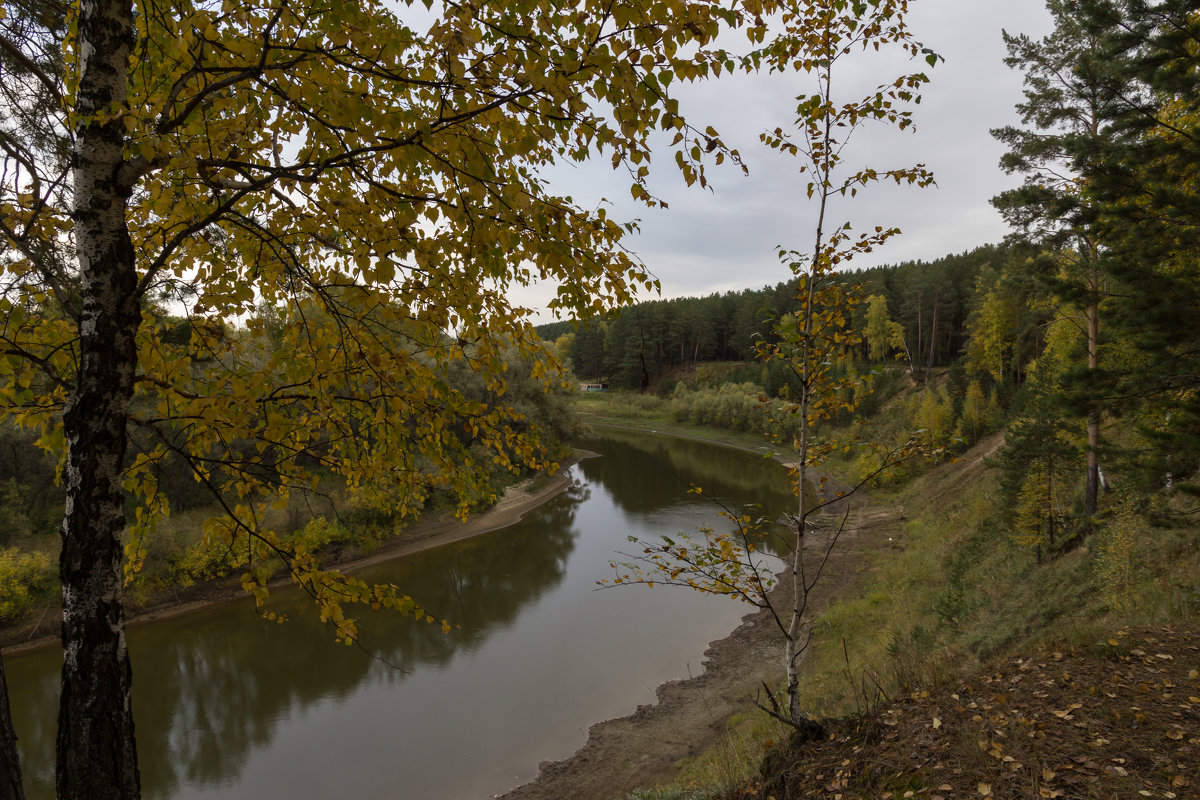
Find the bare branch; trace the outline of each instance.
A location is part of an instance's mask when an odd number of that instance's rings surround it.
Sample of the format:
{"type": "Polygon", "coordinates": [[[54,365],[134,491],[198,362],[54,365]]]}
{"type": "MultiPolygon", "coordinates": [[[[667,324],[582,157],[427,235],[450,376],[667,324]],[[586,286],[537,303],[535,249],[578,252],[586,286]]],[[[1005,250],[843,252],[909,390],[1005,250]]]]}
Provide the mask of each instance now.
{"type": "Polygon", "coordinates": [[[22,51],[21,48],[9,41],[7,37],[0,36],[0,49],[35,77],[47,90],[57,105],[63,101],[63,95],[57,81],[48,74],[22,51]]]}

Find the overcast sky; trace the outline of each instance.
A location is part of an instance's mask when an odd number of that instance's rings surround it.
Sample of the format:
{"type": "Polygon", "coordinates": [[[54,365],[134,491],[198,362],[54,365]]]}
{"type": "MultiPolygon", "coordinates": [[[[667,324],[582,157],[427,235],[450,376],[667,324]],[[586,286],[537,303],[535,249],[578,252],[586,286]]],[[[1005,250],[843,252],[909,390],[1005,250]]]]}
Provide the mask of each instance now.
{"type": "MultiPolygon", "coordinates": [[[[896,225],[904,232],[879,250],[854,261],[855,268],[915,259],[929,260],[1003,239],[1007,229],[988,199],[1020,181],[997,167],[1002,150],[988,130],[1016,122],[1014,106],[1021,98],[1022,76],[1005,65],[1001,29],[1041,38],[1051,30],[1043,0],[916,0],[910,4],[910,26],[920,41],[946,58],[934,71],[916,110],[916,132],[899,133],[880,127],[860,130],[844,154],[848,165],[881,169],[923,163],[934,171],[938,186],[921,189],[876,184],[852,199],[839,200],[830,213],[831,223],[850,221],[859,229],[896,225]]],[[[792,121],[795,94],[808,91],[805,77],[754,75],[713,81],[679,92],[682,110],[702,126],[711,122],[721,133],[724,141],[741,152],[751,171],[748,177],[730,165],[709,169],[710,191],[685,186],[668,153],[661,153],[652,166],[651,191],[669,203],[669,210],[648,209],[630,200],[628,178],[600,163],[557,168],[551,177],[557,188],[588,208],[606,197],[611,215],[620,220],[640,219],[641,231],[629,243],[661,283],[664,299],[759,287],[786,279],[790,274],[775,256],[776,246],[804,250],[810,246],[815,209],[806,199],[796,160],[770,151],[757,142],[760,131],[792,121]]],[[[924,69],[926,64],[867,59],[853,65],[842,75],[865,89],[899,73],[899,69],[924,69]]],[[[552,288],[534,289],[515,295],[516,301],[538,309],[552,294],[552,288]]],[[[550,315],[539,313],[537,321],[550,321],[550,315]]]]}

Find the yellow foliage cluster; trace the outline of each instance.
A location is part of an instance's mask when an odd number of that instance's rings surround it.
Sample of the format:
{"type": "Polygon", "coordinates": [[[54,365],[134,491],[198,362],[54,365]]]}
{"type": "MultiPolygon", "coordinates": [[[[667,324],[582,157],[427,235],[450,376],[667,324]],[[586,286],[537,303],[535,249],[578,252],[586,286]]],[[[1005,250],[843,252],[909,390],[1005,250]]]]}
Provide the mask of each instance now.
{"type": "Polygon", "coordinates": [[[1003,412],[1000,406],[997,393],[994,387],[989,397],[985,397],[979,380],[971,380],[967,387],[957,431],[959,437],[969,444],[973,444],[1003,422],[1003,412]]]}
{"type": "Polygon", "coordinates": [[[1141,525],[1138,517],[1128,504],[1121,504],[1096,538],[1095,572],[1098,587],[1112,608],[1124,610],[1128,608],[1133,598],[1131,592],[1134,582],[1134,557],[1141,525]]]}
{"type": "Polygon", "coordinates": [[[322,516],[312,520],[292,538],[293,545],[297,548],[309,552],[318,552],[330,546],[347,542],[354,538],[352,533],[336,520],[331,522],[322,516]]]}
{"type": "Polygon", "coordinates": [[[37,603],[56,585],[54,560],[48,552],[24,552],[15,547],[0,549],[0,620],[17,620],[37,603]]]}
{"type": "Polygon", "coordinates": [[[1031,466],[1022,485],[1018,500],[1014,541],[1020,545],[1032,549],[1043,543],[1043,532],[1055,517],[1055,493],[1048,471],[1042,463],[1031,466]]]}
{"type": "Polygon", "coordinates": [[[857,480],[877,487],[898,485],[908,478],[909,472],[906,463],[899,463],[889,460],[887,451],[874,448],[864,448],[854,463],[854,474],[857,480]]]}
{"type": "Polygon", "coordinates": [[[243,566],[248,561],[248,538],[244,535],[232,539],[210,530],[197,542],[188,549],[174,566],[172,575],[179,586],[188,586],[226,576],[239,567],[243,566]]]}
{"type": "Polygon", "coordinates": [[[1013,350],[1019,326],[1019,307],[1017,299],[998,282],[984,293],[982,286],[977,287],[977,293],[983,295],[983,301],[972,315],[969,324],[969,339],[967,345],[967,362],[969,372],[974,375],[989,376],[996,382],[1002,382],[1013,367],[1013,350]]]}
{"type": "Polygon", "coordinates": [[[953,409],[951,403],[942,393],[940,389],[934,387],[925,390],[922,394],[914,416],[920,432],[922,443],[928,448],[933,449],[946,446],[953,431],[953,409]]]}
{"type": "MultiPolygon", "coordinates": [[[[228,530],[227,526],[213,526],[201,539],[189,547],[173,565],[171,571],[174,581],[183,587],[223,577],[246,567],[254,558],[261,557],[245,532],[228,530]]],[[[294,534],[278,537],[278,545],[284,552],[311,554],[318,554],[334,546],[361,539],[338,521],[329,521],[322,515],[311,520],[294,534]]]]}

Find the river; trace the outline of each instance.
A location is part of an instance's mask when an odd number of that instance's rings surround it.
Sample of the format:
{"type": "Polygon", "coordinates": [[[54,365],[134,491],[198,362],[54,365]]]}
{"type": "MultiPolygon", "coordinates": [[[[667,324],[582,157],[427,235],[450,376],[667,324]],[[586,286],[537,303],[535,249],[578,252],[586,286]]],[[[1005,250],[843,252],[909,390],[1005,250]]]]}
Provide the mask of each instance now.
{"type": "MultiPolygon", "coordinates": [[[[727,634],[749,607],[681,589],[636,586],[595,590],[632,536],[648,538],[722,524],[711,495],[729,504],[762,503],[764,513],[776,517],[792,503],[786,472],[761,456],[683,439],[609,430],[579,445],[601,454],[571,467],[569,488],[507,528],[371,567],[360,574],[365,580],[396,583],[426,607],[458,626],[451,633],[392,614],[362,614],[362,642],[374,656],[332,643],[332,634],[315,621],[307,599],[297,591],[277,591],[271,607],[290,618],[285,625],[262,621],[248,600],[222,604],[184,615],[134,626],[127,632],[134,673],[134,709],[144,798],[388,798],[426,800],[491,797],[535,777],[540,761],[564,758],[584,743],[590,723],[628,713],[653,699],[657,684],[698,672],[707,642],[727,634]],[[686,492],[692,483],[705,487],[705,497],[686,492]]],[[[5,663],[29,800],[53,798],[53,750],[60,648],[49,646],[7,656],[5,663]]]]}

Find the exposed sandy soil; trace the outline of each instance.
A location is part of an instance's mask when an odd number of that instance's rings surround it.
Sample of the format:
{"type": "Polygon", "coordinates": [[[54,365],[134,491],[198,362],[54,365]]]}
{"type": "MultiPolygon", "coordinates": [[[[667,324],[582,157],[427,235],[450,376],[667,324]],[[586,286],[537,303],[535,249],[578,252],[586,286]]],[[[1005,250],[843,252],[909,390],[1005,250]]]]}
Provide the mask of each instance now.
{"type": "MultiPolygon", "coordinates": [[[[727,637],[712,643],[705,654],[704,673],[688,680],[668,682],[657,689],[658,703],[641,706],[633,715],[592,725],[586,745],[566,760],[542,764],[537,780],[502,795],[503,800],[623,800],[631,789],[668,782],[676,775],[678,761],[718,743],[731,716],[750,708],[763,681],[774,683],[783,676],[781,634],[767,611],[758,611],[743,618],[742,624],[727,637]]],[[[896,545],[901,518],[897,513],[872,508],[860,498],[811,599],[810,611],[817,612],[835,598],[852,590],[870,562],[864,556],[896,545]]],[[[810,550],[813,556],[824,550],[822,540],[814,535],[810,550]]],[[[787,600],[782,586],[776,589],[775,604],[787,600]]]]}

